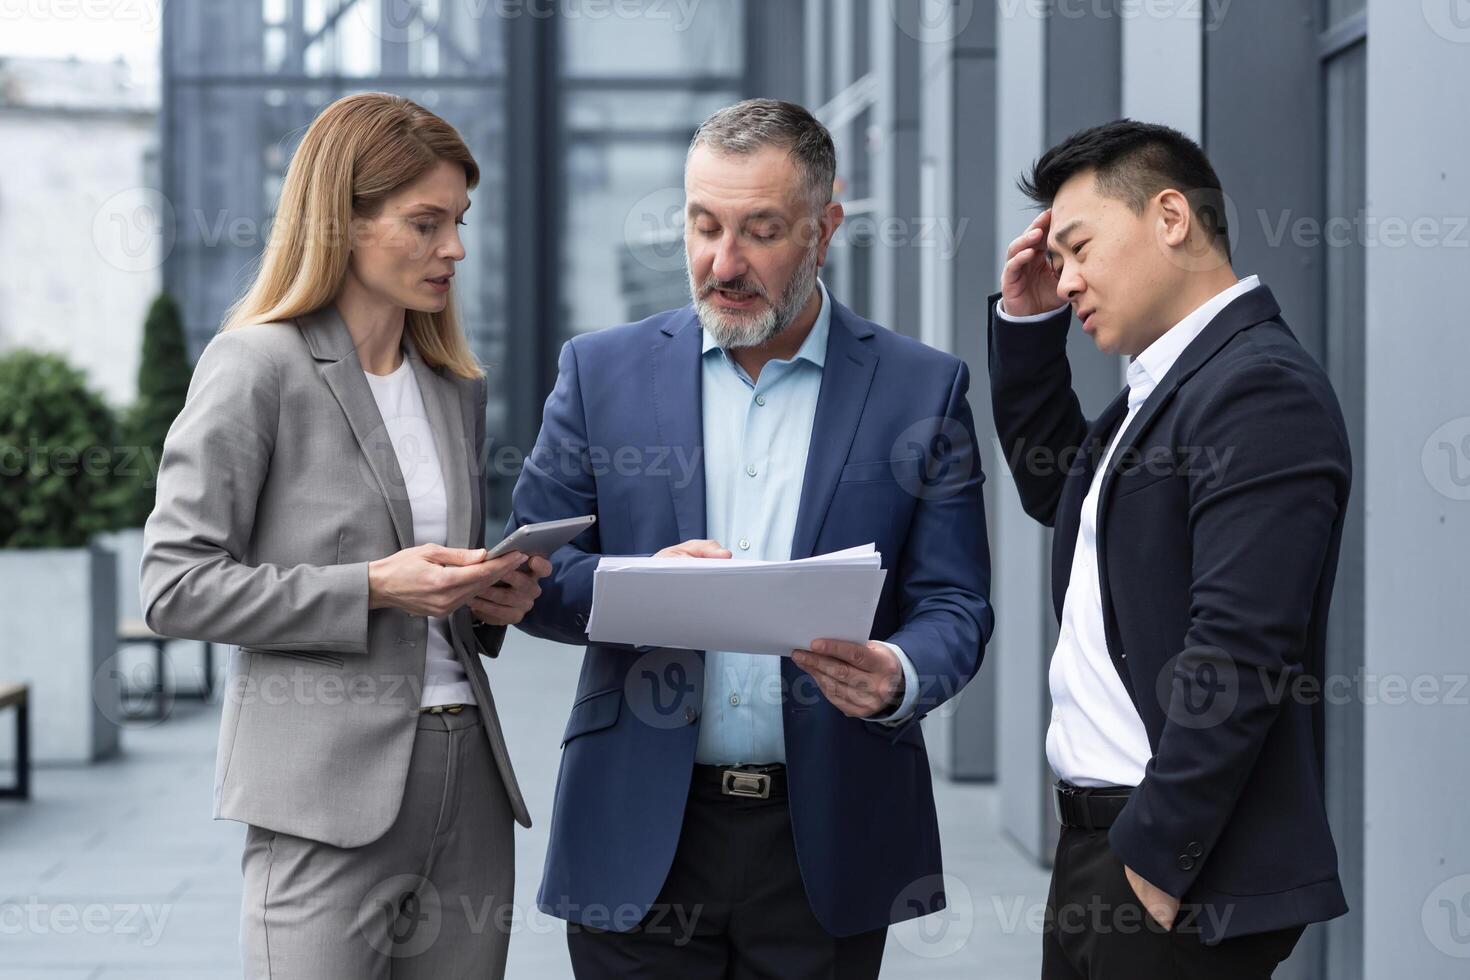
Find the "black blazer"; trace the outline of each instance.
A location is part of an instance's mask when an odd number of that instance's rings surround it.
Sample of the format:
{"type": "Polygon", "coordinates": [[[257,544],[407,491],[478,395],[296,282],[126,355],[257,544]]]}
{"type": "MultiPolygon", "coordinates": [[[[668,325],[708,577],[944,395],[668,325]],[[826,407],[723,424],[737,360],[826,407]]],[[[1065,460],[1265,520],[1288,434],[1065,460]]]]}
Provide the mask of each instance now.
{"type": "MultiPolygon", "coordinates": [[[[1347,911],[1324,805],[1322,680],[1327,619],[1350,483],[1349,443],[1338,402],[1326,376],[1290,333],[1268,288],[1260,287],[1234,300],[1187,346],[1123,433],[1100,488],[1097,545],[1105,631],[1110,656],[1144,723],[1153,755],[1143,779],[1108,837],[1113,850],[1129,867],[1166,892],[1202,906],[1197,922],[1205,942],[1328,919],[1347,911]]],[[[1056,615],[1061,616],[1084,496],[1111,437],[1126,413],[1126,389],[1090,424],[1073,392],[1065,347],[1071,310],[1040,323],[1014,324],[1000,319],[990,298],[989,366],[997,431],[1027,514],[1053,528],[1052,587],[1056,615]]]]}

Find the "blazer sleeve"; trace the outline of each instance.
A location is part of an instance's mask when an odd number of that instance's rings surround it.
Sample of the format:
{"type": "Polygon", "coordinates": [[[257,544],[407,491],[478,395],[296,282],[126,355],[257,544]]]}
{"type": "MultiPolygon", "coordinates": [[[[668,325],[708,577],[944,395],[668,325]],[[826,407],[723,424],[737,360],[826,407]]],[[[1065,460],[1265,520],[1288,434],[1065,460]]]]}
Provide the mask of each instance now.
{"type": "Polygon", "coordinates": [[[949,458],[931,461],[946,465],[961,478],[942,477],[931,486],[916,487],[920,496],[903,549],[894,565],[902,625],[886,641],[901,648],[917,674],[918,692],[911,715],[902,723],[866,722],[874,732],[892,740],[957,693],[976,675],[994,623],[989,599],[990,568],[982,489],[984,480],[972,414],[968,402],[969,368],[960,362],[951,386],[944,414],[944,430],[956,433],[949,458]]]}
{"type": "Polygon", "coordinates": [[[1188,529],[1192,550],[1191,614],[1182,652],[1170,661],[1156,689],[1168,698],[1165,724],[1143,780],[1110,832],[1110,844],[1127,866],[1172,896],[1183,897],[1202,869],[1230,816],[1282,704],[1282,697],[1302,670],[1323,570],[1335,545],[1350,482],[1350,454],[1336,415],[1299,373],[1262,357],[1236,370],[1199,409],[1188,444],[1226,449],[1220,466],[1190,467],[1188,529]]]}
{"type": "Polygon", "coordinates": [[[326,565],[245,564],[244,558],[253,530],[259,496],[270,467],[280,409],[279,376],[269,354],[250,342],[242,329],[220,333],[207,345],[194,370],[183,408],[169,429],[160,462],[154,508],[145,524],[140,587],[144,620],[159,635],[247,646],[354,654],[367,653],[369,599],[367,562],[326,565]]]}
{"type": "MultiPolygon", "coordinates": [[[[597,492],[595,472],[589,461],[588,432],[581,392],[576,348],[570,340],[561,348],[557,381],[544,406],[542,426],[533,450],[526,459],[512,494],[512,511],[506,527],[506,534],[522,525],[597,513],[597,492]]],[[[542,595],[517,627],[534,636],[582,646],[588,642],[586,628],[592,605],[593,577],[602,550],[596,524],[551,555],[552,573],[540,581],[542,595]]]]}
{"type": "Polygon", "coordinates": [[[1072,385],[1066,345],[1072,314],[1070,307],[1041,322],[1015,323],[1004,320],[997,311],[1000,298],[999,293],[989,298],[989,367],[992,408],[1000,445],[1026,513],[1044,525],[1053,526],[1068,469],[1059,463],[1083,444],[1089,427],[1072,385]],[[1052,463],[1040,466],[1028,462],[1039,451],[1052,463]]]}
{"type": "MultiPolygon", "coordinates": [[[[479,493],[484,494],[484,479],[478,465],[479,461],[485,459],[485,419],[488,396],[488,380],[482,377],[477,384],[477,391],[472,449],[474,453],[476,479],[480,481],[479,493]]],[[[503,625],[480,623],[471,615],[472,630],[484,656],[497,657],[503,645],[507,630],[503,625]]],[[[480,526],[473,529],[470,550],[485,547],[485,523],[482,519],[480,526]]]]}

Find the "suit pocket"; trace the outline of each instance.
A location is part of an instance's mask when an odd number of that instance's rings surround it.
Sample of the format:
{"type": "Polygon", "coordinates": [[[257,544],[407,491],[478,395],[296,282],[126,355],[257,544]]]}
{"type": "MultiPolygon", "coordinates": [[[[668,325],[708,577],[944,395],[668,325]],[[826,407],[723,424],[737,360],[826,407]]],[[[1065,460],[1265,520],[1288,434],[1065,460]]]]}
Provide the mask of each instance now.
{"type": "Polygon", "coordinates": [[[574,704],[561,741],[563,746],[576,737],[611,727],[618,719],[622,701],[622,688],[613,688],[584,696],[574,704]]]}
{"type": "Polygon", "coordinates": [[[247,647],[241,646],[239,652],[253,654],[265,654],[271,656],[314,663],[339,669],[345,667],[345,661],[342,657],[314,651],[297,651],[274,649],[259,647],[247,647]]]}
{"type": "Polygon", "coordinates": [[[918,472],[918,457],[903,457],[903,458],[853,462],[844,466],[839,478],[839,483],[898,482],[909,479],[918,472]]]}
{"type": "Polygon", "coordinates": [[[1135,475],[1120,474],[1113,495],[1113,499],[1120,499],[1148,489],[1156,487],[1174,478],[1176,474],[1172,473],[1153,473],[1139,472],[1135,475]]]}

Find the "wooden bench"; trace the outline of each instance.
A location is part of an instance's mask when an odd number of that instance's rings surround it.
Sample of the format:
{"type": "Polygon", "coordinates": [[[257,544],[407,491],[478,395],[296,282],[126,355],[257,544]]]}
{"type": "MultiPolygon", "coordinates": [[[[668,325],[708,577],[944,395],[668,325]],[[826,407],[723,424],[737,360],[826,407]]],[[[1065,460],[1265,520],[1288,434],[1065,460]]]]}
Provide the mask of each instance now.
{"type": "Polygon", "coordinates": [[[213,644],[206,642],[203,646],[203,677],[200,686],[194,690],[169,692],[167,688],[164,651],[170,638],[155,634],[142,619],[129,619],[119,622],[117,641],[119,645],[134,644],[152,646],[154,651],[154,672],[152,688],[141,692],[125,688],[121,693],[124,700],[123,713],[129,719],[161,719],[167,712],[168,702],[173,699],[207,701],[213,696],[214,658],[213,644]],[[140,711],[130,707],[127,702],[134,698],[151,702],[151,708],[140,711]]]}
{"type": "Polygon", "coordinates": [[[12,786],[0,788],[0,798],[12,798],[26,800],[30,798],[30,737],[28,710],[28,688],[26,684],[12,683],[0,683],[0,709],[13,708],[16,712],[15,767],[15,778],[12,786]]]}

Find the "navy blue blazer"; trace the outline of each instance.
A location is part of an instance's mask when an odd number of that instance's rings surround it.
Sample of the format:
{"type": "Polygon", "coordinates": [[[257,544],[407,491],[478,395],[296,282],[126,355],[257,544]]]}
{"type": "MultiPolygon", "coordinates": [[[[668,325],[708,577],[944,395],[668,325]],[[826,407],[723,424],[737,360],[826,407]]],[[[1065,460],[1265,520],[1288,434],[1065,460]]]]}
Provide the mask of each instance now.
{"type": "MultiPolygon", "coordinates": [[[[981,474],[963,361],[871,324],[836,302],[791,553],[794,559],[875,542],[889,570],[870,636],[899,644],[915,665],[921,687],[914,718],[896,727],[846,717],[824,699],[811,678],[786,657],[780,669],[791,818],[799,866],[815,917],[836,937],[855,934],[944,908],[939,836],[920,718],[956,693],[976,674],[992,624],[981,474]]],[[[620,932],[634,927],[656,899],[674,858],[693,769],[704,683],[702,652],[591,644],[586,633],[595,568],[601,555],[641,555],[706,535],[700,368],[702,332],[691,306],[576,338],[565,345],[538,441],[516,484],[508,527],[593,513],[598,523],[552,557],[553,571],[521,628],[533,635],[587,647],[566,730],[539,906],[550,915],[620,932]]]]}
{"type": "MultiPolygon", "coordinates": [[[[1122,434],[1099,491],[1097,549],[1107,650],[1144,724],[1153,753],[1142,781],[1108,836],[1123,863],[1165,892],[1201,905],[1196,922],[1204,942],[1329,919],[1347,911],[1324,803],[1322,683],[1329,607],[1350,483],[1349,440],[1330,381],[1285,326],[1270,290],[1262,286],[1234,300],[1188,345],[1122,434]]],[[[1126,414],[1126,389],[1089,424],[1072,389],[1066,349],[1071,309],[1040,323],[1010,324],[997,316],[992,296],[989,341],[992,400],[999,437],[1027,514],[1053,528],[1052,591],[1058,620],[1068,585],[1083,501],[1109,440],[1126,414]]]]}

